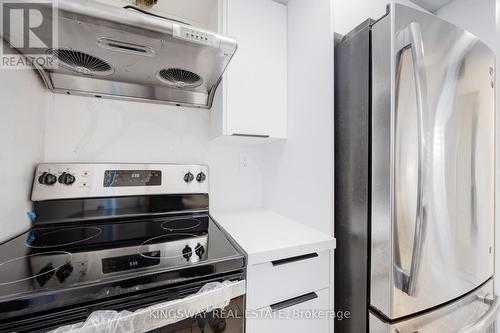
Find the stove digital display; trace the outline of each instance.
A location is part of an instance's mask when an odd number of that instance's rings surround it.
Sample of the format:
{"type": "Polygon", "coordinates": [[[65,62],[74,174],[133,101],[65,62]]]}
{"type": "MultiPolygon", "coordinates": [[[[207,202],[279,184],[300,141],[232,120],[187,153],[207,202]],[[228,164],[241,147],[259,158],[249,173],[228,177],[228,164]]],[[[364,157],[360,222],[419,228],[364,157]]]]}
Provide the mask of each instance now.
{"type": "Polygon", "coordinates": [[[150,252],[144,253],[144,256],[137,254],[117,257],[107,258],[102,259],[102,270],[104,274],[106,274],[136,269],[148,267],[158,265],[160,262],[160,251],[150,252]]]}
{"type": "Polygon", "coordinates": [[[104,187],[118,187],[141,186],[161,186],[162,172],[158,170],[106,170],[104,176],[104,187]]]}

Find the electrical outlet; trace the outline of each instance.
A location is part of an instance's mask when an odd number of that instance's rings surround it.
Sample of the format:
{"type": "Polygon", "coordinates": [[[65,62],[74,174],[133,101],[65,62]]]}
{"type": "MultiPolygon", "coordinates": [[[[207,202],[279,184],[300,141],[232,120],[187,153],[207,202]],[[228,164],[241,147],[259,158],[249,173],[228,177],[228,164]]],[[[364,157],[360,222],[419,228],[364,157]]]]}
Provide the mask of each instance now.
{"type": "Polygon", "coordinates": [[[240,170],[243,170],[248,168],[249,160],[249,158],[247,154],[241,153],[239,157],[239,166],[240,170]]]}

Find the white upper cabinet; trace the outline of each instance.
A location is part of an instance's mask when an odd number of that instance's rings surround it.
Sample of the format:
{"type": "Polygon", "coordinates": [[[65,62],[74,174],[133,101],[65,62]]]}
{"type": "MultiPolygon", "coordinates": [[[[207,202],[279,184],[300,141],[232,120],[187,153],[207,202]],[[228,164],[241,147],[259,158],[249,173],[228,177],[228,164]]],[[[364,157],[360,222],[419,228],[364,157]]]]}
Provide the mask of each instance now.
{"type": "Polygon", "coordinates": [[[287,134],[287,10],[286,6],[271,0],[221,0],[220,17],[221,30],[225,35],[235,38],[238,43],[238,49],[230,64],[224,77],[222,85],[218,90],[215,103],[211,113],[212,133],[214,137],[224,135],[267,137],[272,138],[286,138],[287,134]]]}

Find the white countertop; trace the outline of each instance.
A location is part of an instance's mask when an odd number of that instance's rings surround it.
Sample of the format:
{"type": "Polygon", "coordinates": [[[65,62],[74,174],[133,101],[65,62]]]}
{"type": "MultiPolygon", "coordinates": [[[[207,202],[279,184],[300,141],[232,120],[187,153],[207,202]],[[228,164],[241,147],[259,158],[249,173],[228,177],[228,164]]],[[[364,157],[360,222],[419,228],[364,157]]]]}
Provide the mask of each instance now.
{"type": "Polygon", "coordinates": [[[212,218],[244,249],[248,256],[248,264],[253,265],[289,257],[301,255],[313,252],[319,252],[335,248],[335,239],[331,236],[293,220],[289,219],[269,210],[244,210],[246,211],[228,212],[211,212],[212,218]]]}

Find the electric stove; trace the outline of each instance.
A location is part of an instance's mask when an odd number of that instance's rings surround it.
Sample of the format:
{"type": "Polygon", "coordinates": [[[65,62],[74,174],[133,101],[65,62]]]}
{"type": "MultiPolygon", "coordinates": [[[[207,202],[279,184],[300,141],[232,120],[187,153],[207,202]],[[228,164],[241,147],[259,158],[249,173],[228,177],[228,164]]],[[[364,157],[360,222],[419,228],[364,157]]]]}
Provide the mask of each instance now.
{"type": "Polygon", "coordinates": [[[176,299],[193,293],[207,281],[242,280],[245,273],[245,258],[242,251],[208,215],[209,206],[207,170],[205,166],[113,164],[40,164],[37,169],[32,194],[34,211],[29,214],[33,219],[33,227],[23,234],[0,245],[0,331],[46,331],[68,323],[78,322],[97,309],[131,310],[158,302],[156,295],[169,291],[162,300],[176,299]],[[133,296],[135,303],[123,302],[133,296]]]}

